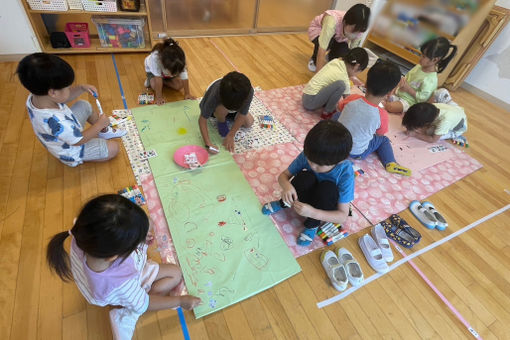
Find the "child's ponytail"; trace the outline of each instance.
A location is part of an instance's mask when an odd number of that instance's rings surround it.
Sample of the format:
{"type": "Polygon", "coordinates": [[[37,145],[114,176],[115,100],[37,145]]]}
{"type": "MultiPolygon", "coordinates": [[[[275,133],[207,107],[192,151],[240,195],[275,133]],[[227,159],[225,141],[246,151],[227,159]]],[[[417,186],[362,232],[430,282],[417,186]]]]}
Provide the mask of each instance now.
{"type": "Polygon", "coordinates": [[[368,54],[365,49],[360,47],[357,47],[350,50],[349,51],[342,59],[343,59],[344,63],[350,65],[354,67],[357,64],[359,64],[359,71],[362,71],[367,67],[369,59],[368,54]]]}
{"type": "Polygon", "coordinates": [[[439,60],[437,63],[437,72],[440,73],[446,68],[449,63],[454,57],[457,51],[457,46],[450,44],[447,38],[441,37],[436,38],[425,42],[421,47],[421,53],[430,59],[439,58],[439,60]]]}
{"type": "Polygon", "coordinates": [[[156,51],[159,53],[159,57],[164,68],[171,72],[173,76],[180,73],[184,70],[186,63],[184,51],[182,49],[179,45],[178,42],[171,38],[167,38],[161,43],[156,44],[152,50],[153,52],[156,51]]]}
{"type": "Polygon", "coordinates": [[[457,51],[457,46],[455,45],[451,45],[450,43],[448,50],[452,49],[451,50],[451,52],[446,56],[439,61],[437,65],[438,69],[439,74],[440,73],[446,68],[449,63],[454,57],[455,56],[457,51]]]}
{"type": "Polygon", "coordinates": [[[57,234],[52,238],[47,247],[46,259],[51,270],[53,270],[61,279],[65,281],[69,281],[73,279],[70,267],[69,258],[67,253],[64,248],[64,242],[70,234],[66,231],[57,234]]]}

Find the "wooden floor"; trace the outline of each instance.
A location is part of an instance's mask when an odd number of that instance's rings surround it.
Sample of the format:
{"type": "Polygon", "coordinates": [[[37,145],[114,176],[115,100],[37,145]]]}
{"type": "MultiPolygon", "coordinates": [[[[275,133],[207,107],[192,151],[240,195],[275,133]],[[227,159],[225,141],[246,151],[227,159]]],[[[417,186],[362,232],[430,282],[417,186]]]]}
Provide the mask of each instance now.
{"type": "MultiPolygon", "coordinates": [[[[44,252],[49,236],[69,228],[81,205],[93,195],[112,192],[135,183],[125,152],[111,162],[103,164],[84,164],[77,168],[66,167],[47,153],[34,136],[25,107],[27,92],[19,83],[15,75],[16,63],[2,63],[0,69],[0,187],[4,193],[0,197],[0,339],[85,339],[98,340],[111,338],[107,311],[87,304],[73,284],[64,284],[49,272],[44,259],[44,252]]],[[[303,272],[277,286],[229,308],[198,320],[187,312],[186,319],[192,339],[337,339],[342,338],[387,339],[470,339],[472,335],[409,264],[405,264],[340,301],[322,309],[317,308],[316,303],[336,295],[320,265],[318,251],[298,259],[303,272]]],[[[486,339],[510,339],[510,210],[490,220],[415,259],[415,263],[480,335],[486,339]]],[[[460,89],[452,95],[465,108],[469,117],[469,154],[484,164],[482,169],[430,197],[451,225],[444,233],[425,230],[407,210],[401,215],[424,234],[417,250],[509,204],[510,196],[504,189],[510,189],[510,138],[509,113],[460,89]]],[[[200,97],[210,82],[230,71],[234,68],[211,42],[215,43],[235,65],[251,79],[253,85],[265,90],[305,83],[311,76],[306,67],[312,48],[305,35],[267,35],[269,36],[190,39],[180,41],[187,55],[192,93],[200,97]]],[[[97,85],[105,112],[123,107],[111,55],[65,56],[75,70],[77,82],[97,85]]],[[[135,339],[182,339],[181,327],[175,310],[144,314],[138,324],[135,339]]],[[[128,106],[135,107],[138,94],[143,90],[143,54],[115,55],[128,106]]],[[[338,243],[351,250],[361,263],[366,277],[373,274],[357,245],[357,234],[338,243]]],[[[180,100],[182,95],[168,91],[167,100],[180,100]]]]}

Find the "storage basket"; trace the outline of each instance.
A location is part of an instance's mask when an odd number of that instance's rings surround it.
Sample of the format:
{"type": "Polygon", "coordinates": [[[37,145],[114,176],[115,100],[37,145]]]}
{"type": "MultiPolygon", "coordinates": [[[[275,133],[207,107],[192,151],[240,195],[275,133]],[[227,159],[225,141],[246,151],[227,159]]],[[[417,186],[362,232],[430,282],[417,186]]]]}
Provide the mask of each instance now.
{"type": "Polygon", "coordinates": [[[116,0],[103,0],[99,1],[91,0],[81,0],[83,5],[84,10],[88,11],[109,12],[117,12],[117,4],[116,0]]]}
{"type": "Polygon", "coordinates": [[[90,47],[90,43],[88,25],[87,23],[77,23],[71,22],[73,23],[67,23],[65,33],[69,42],[73,48],[85,48],[90,47]]]}
{"type": "Polygon", "coordinates": [[[97,28],[98,34],[102,47],[117,48],[145,48],[145,39],[144,28],[145,22],[144,18],[134,19],[113,18],[101,17],[93,17],[92,20],[95,24],[97,28]]]}
{"type": "Polygon", "coordinates": [[[68,4],[66,0],[27,0],[28,3],[31,9],[35,10],[56,11],[67,11],[68,9],[68,4]]]}
{"type": "Polygon", "coordinates": [[[74,10],[83,10],[82,0],[67,0],[68,6],[69,4],[69,9],[74,10]]]}

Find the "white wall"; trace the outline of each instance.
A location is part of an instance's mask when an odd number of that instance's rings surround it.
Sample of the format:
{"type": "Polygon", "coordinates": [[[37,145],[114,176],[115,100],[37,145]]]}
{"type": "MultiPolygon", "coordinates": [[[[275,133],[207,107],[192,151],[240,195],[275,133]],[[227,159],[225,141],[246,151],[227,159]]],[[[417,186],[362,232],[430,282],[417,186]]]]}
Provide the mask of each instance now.
{"type": "Polygon", "coordinates": [[[27,54],[40,51],[40,48],[34,33],[20,1],[27,1],[25,0],[2,0],[2,9],[0,13],[0,55],[13,54],[27,54]]]}
{"type": "MultiPolygon", "coordinates": [[[[465,82],[474,87],[510,105],[510,24],[508,24],[496,39],[479,62],[466,79],[465,82]]],[[[510,9],[510,0],[498,0],[496,5],[510,9]]]]}

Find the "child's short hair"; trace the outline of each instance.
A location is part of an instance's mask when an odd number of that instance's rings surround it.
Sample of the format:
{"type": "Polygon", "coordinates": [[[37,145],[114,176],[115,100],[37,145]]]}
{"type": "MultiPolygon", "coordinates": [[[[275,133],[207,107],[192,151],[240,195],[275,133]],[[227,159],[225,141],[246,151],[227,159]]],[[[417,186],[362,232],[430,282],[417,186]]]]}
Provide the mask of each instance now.
{"type": "Polygon", "coordinates": [[[33,94],[41,96],[48,95],[49,89],[59,90],[69,86],[73,83],[75,75],[73,69],[66,61],[55,55],[43,53],[35,53],[30,55],[25,56],[19,63],[16,71],[23,86],[33,94]]]}
{"type": "Polygon", "coordinates": [[[329,120],[323,120],[316,124],[308,133],[304,142],[304,153],[308,160],[318,165],[335,165],[344,160],[348,157],[352,149],[352,137],[350,132],[344,125],[337,121],[329,120]]]}
{"type": "MultiPolygon", "coordinates": [[[[149,227],[149,220],[143,209],[128,199],[119,195],[110,194],[97,197],[89,201],[83,208],[77,218],[71,232],[75,239],[77,245],[82,251],[91,256],[106,259],[114,256],[127,257],[146,239],[149,227]]],[[[51,268],[64,280],[72,278],[69,265],[69,258],[63,247],[63,243],[68,236],[68,231],[54,235],[47,247],[47,260],[51,268]]]]}
{"type": "Polygon", "coordinates": [[[370,8],[363,4],[359,3],[351,7],[345,14],[343,18],[344,24],[349,25],[355,25],[354,32],[365,32],[368,28],[370,13],[370,8]]]}
{"type": "Polygon", "coordinates": [[[397,65],[391,62],[387,61],[378,61],[375,65],[370,68],[367,75],[366,88],[368,93],[375,96],[383,96],[387,94],[397,86],[400,81],[401,77],[401,72],[397,65]]]}
{"type": "Polygon", "coordinates": [[[171,38],[167,38],[163,43],[159,43],[155,45],[152,51],[158,51],[159,56],[162,66],[166,69],[171,72],[172,75],[176,75],[180,73],[184,70],[186,64],[185,55],[183,50],[175,40],[171,38]]]}
{"type": "Polygon", "coordinates": [[[414,130],[418,128],[426,127],[431,125],[439,115],[439,109],[435,105],[425,102],[412,105],[407,111],[404,116],[402,120],[402,125],[408,130],[414,130]]]}
{"type": "Polygon", "coordinates": [[[354,66],[359,63],[359,71],[362,71],[367,67],[369,59],[368,54],[364,48],[359,47],[351,49],[343,58],[342,58],[345,63],[354,66]]]}
{"type": "Polygon", "coordinates": [[[251,90],[251,83],[249,79],[243,74],[235,71],[229,73],[223,77],[220,83],[220,87],[219,92],[221,103],[226,108],[229,110],[239,110],[243,105],[248,97],[251,90]]]}
{"type": "Polygon", "coordinates": [[[442,72],[453,58],[457,51],[457,46],[451,44],[445,37],[439,37],[428,41],[423,44],[420,49],[422,54],[431,59],[435,58],[439,58],[437,65],[438,73],[442,72]],[[451,48],[451,52],[448,56],[448,54],[451,48]]]}

